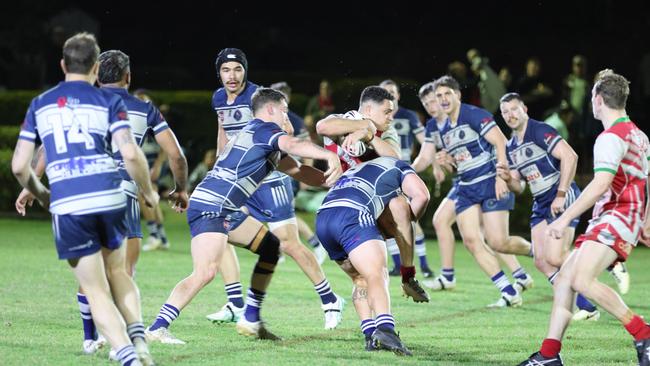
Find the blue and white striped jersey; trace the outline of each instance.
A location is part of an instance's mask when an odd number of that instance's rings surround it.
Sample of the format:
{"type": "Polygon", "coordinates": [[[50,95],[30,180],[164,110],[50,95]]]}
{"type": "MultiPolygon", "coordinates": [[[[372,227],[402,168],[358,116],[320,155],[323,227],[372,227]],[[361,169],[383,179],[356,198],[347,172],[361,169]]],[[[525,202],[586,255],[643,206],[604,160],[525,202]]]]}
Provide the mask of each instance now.
{"type": "Polygon", "coordinates": [[[380,157],[352,167],[346,171],[329,191],[323,202],[320,209],[335,207],[347,207],[370,213],[375,219],[379,217],[390,200],[398,195],[401,191],[401,185],[406,175],[416,173],[407,162],[390,157],[380,157]]]}
{"type": "Polygon", "coordinates": [[[463,103],[460,107],[460,112],[457,122],[453,127],[449,121],[440,129],[443,144],[448,153],[454,158],[457,166],[457,173],[460,179],[459,185],[471,185],[492,177],[496,176],[495,149],[483,136],[493,128],[498,128],[491,114],[483,109],[463,103]]]}
{"type": "Polygon", "coordinates": [[[229,141],[214,167],[192,193],[190,200],[190,206],[194,209],[209,212],[219,212],[223,209],[237,210],[244,205],[265,178],[275,170],[280,159],[280,152],[278,144],[279,137],[287,134],[276,124],[255,119],[229,141]]]}
{"type": "Polygon", "coordinates": [[[523,141],[518,141],[516,136],[513,136],[507,144],[507,155],[509,164],[512,169],[516,169],[529,185],[532,193],[535,200],[542,202],[552,201],[556,197],[560,176],[560,161],[551,155],[552,151],[555,147],[562,139],[556,130],[546,123],[530,119],[529,118],[526,130],[524,134],[523,141]]]}
{"type": "MultiPolygon", "coordinates": [[[[145,139],[145,135],[151,130],[155,135],[169,128],[169,126],[160,112],[152,103],[143,101],[129,94],[127,90],[123,88],[114,88],[104,87],[103,89],[119,95],[125,103],[128,113],[131,130],[137,145],[142,147],[145,139]]],[[[117,147],[114,143],[112,147],[113,156],[123,180],[128,181],[128,183],[123,185],[126,194],[131,196],[137,199],[137,188],[125,168],[123,159],[117,147]]]]}
{"type": "Polygon", "coordinates": [[[217,114],[219,124],[224,128],[228,141],[232,138],[244,128],[248,122],[254,119],[253,112],[251,106],[251,97],[259,86],[247,80],[246,86],[231,104],[227,103],[228,98],[226,90],[222,87],[215,91],[212,100],[212,106],[217,114]]]}
{"type": "Polygon", "coordinates": [[[435,118],[431,118],[426,122],[425,131],[425,140],[424,138],[425,143],[432,143],[436,146],[436,151],[440,151],[444,149],[444,144],[443,146],[442,138],[440,133],[440,129],[449,121],[445,120],[442,124],[439,124],[435,118]]]}
{"type": "Polygon", "coordinates": [[[121,128],[130,128],[126,106],[120,96],[105,90],[98,89],[84,81],[63,82],[33,99],[27,112],[19,137],[32,142],[39,140],[44,144],[47,164],[46,171],[50,186],[51,195],[50,212],[59,215],[79,215],[105,212],[125,207],[127,199],[120,186],[122,180],[110,152],[110,135],[121,128]]]}
{"type": "Polygon", "coordinates": [[[409,162],[411,161],[412,148],[416,135],[424,130],[424,128],[421,124],[415,112],[409,109],[399,107],[393,118],[392,125],[396,130],[400,140],[401,158],[403,160],[409,162]]]}

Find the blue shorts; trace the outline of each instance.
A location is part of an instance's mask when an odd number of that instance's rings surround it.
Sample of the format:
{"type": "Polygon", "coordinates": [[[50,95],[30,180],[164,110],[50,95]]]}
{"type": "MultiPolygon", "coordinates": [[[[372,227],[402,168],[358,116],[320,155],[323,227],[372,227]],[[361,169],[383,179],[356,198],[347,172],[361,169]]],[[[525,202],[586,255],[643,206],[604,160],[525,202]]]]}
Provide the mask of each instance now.
{"type": "Polygon", "coordinates": [[[452,186],[450,190],[448,192],[446,196],[447,199],[454,201],[456,201],[458,197],[458,179],[456,178],[455,177],[452,181],[452,186]]]}
{"type": "Polygon", "coordinates": [[[227,235],[229,231],[236,229],[248,216],[244,212],[224,209],[218,212],[214,211],[204,211],[190,208],[187,211],[187,220],[190,227],[190,231],[192,238],[202,233],[222,233],[227,235]]]}
{"type": "Polygon", "coordinates": [[[125,207],[117,210],[102,213],[83,215],[52,215],[52,224],[58,256],[61,260],[79,258],[93,254],[97,252],[103,247],[113,250],[120,248],[127,231],[125,207]]]}
{"type": "Polygon", "coordinates": [[[295,217],[294,206],[293,202],[294,198],[292,185],[290,177],[286,176],[284,178],[266,183],[261,184],[246,203],[246,206],[249,211],[251,216],[263,223],[284,221],[295,217]]]}
{"type": "Polygon", "coordinates": [[[127,224],[127,232],[126,234],[128,239],[135,238],[142,238],[143,236],[141,228],[140,213],[140,209],[138,199],[131,196],[127,194],[126,220],[127,224]]]}
{"type": "Polygon", "coordinates": [[[495,178],[492,177],[478,183],[470,185],[458,184],[458,194],[456,202],[456,213],[457,215],[472,206],[477,204],[481,206],[482,212],[503,211],[512,210],[514,207],[514,194],[511,192],[505,197],[499,200],[496,199],[495,184],[495,178]]]}
{"type": "MultiPolygon", "coordinates": [[[[531,228],[545,220],[548,224],[554,221],[560,216],[553,217],[550,207],[555,195],[541,202],[534,200],[531,217],[530,218],[530,226],[531,228]]],[[[572,183],[569,191],[566,196],[564,208],[568,208],[577,199],[581,192],[576,183],[572,183]]],[[[569,227],[576,228],[579,223],[580,219],[579,217],[572,220],[569,227]]]]}
{"type": "Polygon", "coordinates": [[[361,244],[370,240],[384,240],[376,225],[376,221],[372,215],[367,212],[345,207],[333,207],[319,211],[316,216],[316,235],[332,260],[339,261],[346,259],[349,253],[361,244]]]}

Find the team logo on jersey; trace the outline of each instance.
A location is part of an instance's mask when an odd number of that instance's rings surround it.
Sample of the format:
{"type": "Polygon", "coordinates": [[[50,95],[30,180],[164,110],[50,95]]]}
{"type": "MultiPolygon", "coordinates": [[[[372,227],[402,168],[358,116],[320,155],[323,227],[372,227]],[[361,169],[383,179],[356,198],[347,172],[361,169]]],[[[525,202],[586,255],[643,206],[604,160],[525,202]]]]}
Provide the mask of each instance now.
{"type": "Polygon", "coordinates": [[[528,158],[532,157],[533,153],[533,150],[530,148],[526,148],[525,150],[525,154],[528,158]]]}
{"type": "Polygon", "coordinates": [[[397,122],[394,125],[394,127],[396,130],[400,130],[402,128],[402,124],[401,122],[397,122]]]}
{"type": "Polygon", "coordinates": [[[233,115],[234,119],[238,121],[242,118],[242,114],[240,110],[236,110],[234,114],[233,115]]]}
{"type": "Polygon", "coordinates": [[[63,108],[66,104],[67,102],[67,98],[63,96],[62,96],[57,99],[57,105],[59,108],[63,108]]]}
{"type": "Polygon", "coordinates": [[[224,115],[224,111],[221,110],[217,112],[217,114],[219,122],[223,122],[225,118],[224,115]]]}
{"type": "Polygon", "coordinates": [[[465,133],[463,130],[460,130],[458,134],[459,139],[463,140],[464,139],[466,134],[465,133]]]}
{"type": "Polygon", "coordinates": [[[547,145],[549,145],[552,140],[557,136],[555,133],[545,133],[544,136],[544,140],[547,145]]]}

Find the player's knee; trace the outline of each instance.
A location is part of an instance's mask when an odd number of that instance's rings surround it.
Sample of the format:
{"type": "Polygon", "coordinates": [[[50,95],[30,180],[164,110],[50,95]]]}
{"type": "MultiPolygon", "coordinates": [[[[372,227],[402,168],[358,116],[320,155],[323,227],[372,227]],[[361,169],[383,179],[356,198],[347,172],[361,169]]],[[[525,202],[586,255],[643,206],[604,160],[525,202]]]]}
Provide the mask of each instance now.
{"type": "Polygon", "coordinates": [[[478,251],[479,250],[479,246],[482,245],[482,244],[479,237],[477,236],[466,236],[468,237],[463,237],[463,243],[466,248],[472,253],[474,253],[478,251]]]}
{"type": "Polygon", "coordinates": [[[577,292],[585,295],[590,292],[589,290],[591,285],[593,282],[593,278],[585,274],[577,273],[573,278],[571,282],[571,286],[573,290],[577,292]]]}
{"type": "Polygon", "coordinates": [[[293,258],[294,257],[299,253],[300,249],[305,248],[296,240],[282,240],[284,241],[280,241],[280,250],[293,258]]]}
{"type": "Polygon", "coordinates": [[[545,256],[545,262],[549,265],[557,268],[561,267],[563,262],[561,256],[557,255],[554,255],[550,253],[546,253],[545,256]]]}
{"type": "Polygon", "coordinates": [[[278,238],[273,234],[268,230],[256,247],[255,253],[259,254],[259,261],[275,265],[278,262],[280,253],[280,242],[278,238]]]}

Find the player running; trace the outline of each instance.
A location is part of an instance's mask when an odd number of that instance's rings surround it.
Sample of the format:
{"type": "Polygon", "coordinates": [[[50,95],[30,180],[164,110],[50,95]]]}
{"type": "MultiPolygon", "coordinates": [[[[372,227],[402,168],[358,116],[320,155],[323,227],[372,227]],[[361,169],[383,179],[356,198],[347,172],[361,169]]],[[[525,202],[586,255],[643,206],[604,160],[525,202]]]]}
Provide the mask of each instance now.
{"type": "Polygon", "coordinates": [[[366,350],[370,351],[380,348],[393,351],[398,354],[411,355],[410,351],[403,344],[394,329],[395,321],[390,310],[385,244],[377,224],[377,219],[385,208],[398,201],[408,202],[401,193],[407,195],[409,208],[414,218],[420,218],[425,211],[429,200],[428,188],[407,163],[391,157],[380,157],[350,168],[346,172],[330,190],[317,214],[316,221],[316,231],[318,236],[329,255],[352,280],[354,285],[353,294],[353,301],[361,322],[361,329],[366,339],[366,350]]]}
{"type": "Polygon", "coordinates": [[[309,142],[288,135],[281,128],[288,122],[286,100],[282,93],[268,88],[258,88],[251,98],[251,108],[255,118],[227,143],[214,167],[192,193],[187,216],[192,238],[191,244],[193,263],[193,272],[177,284],[153,323],[147,330],[148,339],[171,344],[185,344],[169,332],[168,327],[203,287],[210,283],[219,269],[222,255],[228,243],[245,248],[260,256],[255,265],[243,315],[237,320],[237,330],[240,334],[265,339],[279,339],[267,330],[260,318],[260,309],[280,254],[280,240],[259,221],[250,215],[244,207],[264,179],[275,170],[280,160],[280,151],[303,157],[326,160],[330,168],[325,174],[329,186],[341,175],[341,169],[337,156],[309,142]]]}
{"type": "Polygon", "coordinates": [[[640,237],[650,237],[650,221],[646,220],[650,206],[645,201],[649,169],[650,149],[648,138],[629,118],[625,109],[629,91],[629,83],[624,77],[609,70],[603,70],[599,74],[593,87],[591,100],[594,117],[603,123],[604,130],[597,138],[594,145],[594,178],[575,201],[554,221],[548,225],[547,234],[556,240],[560,240],[571,223],[590,207],[594,206],[593,217],[585,233],[577,238],[574,249],[562,265],[554,284],[554,301],[547,336],[538,352],[531,355],[521,366],[543,365],[554,366],[563,364],[560,354],[562,339],[572,317],[573,298],[577,292],[591,299],[621,322],[634,339],[639,365],[650,366],[650,327],[643,318],[630,310],[613,289],[598,280],[598,275],[618,261],[625,261],[640,237]]]}

